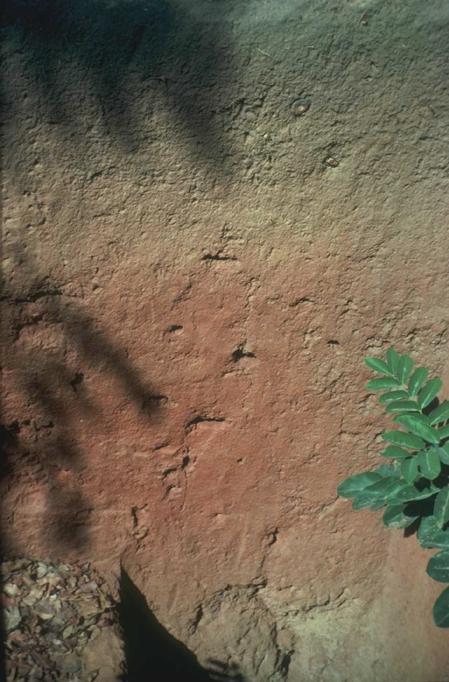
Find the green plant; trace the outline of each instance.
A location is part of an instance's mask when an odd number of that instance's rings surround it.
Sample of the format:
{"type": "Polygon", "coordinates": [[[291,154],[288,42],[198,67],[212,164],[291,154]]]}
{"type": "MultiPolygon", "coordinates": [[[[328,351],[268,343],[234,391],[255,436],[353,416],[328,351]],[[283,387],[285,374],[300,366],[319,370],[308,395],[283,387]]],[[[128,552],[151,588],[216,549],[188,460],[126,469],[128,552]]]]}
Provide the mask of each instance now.
{"type": "MultiPolygon", "coordinates": [[[[391,347],[386,353],[385,360],[372,357],[365,357],[365,364],[381,376],[368,382],[367,387],[370,391],[380,391],[379,401],[400,428],[384,432],[381,437],[388,443],[381,454],[387,461],[375,469],[350,476],[338,486],[339,497],[352,499],[352,505],[355,510],[368,508],[377,510],[385,507],[383,518],[384,526],[391,528],[408,528],[417,530],[417,538],[423,548],[434,548],[441,550],[429,560],[426,572],[434,579],[443,583],[449,583],[449,400],[439,402],[437,395],[443,385],[440,378],[428,379],[429,371],[423,367],[414,368],[414,362],[408,355],[400,355],[391,347]]],[[[434,621],[438,627],[449,627],[449,586],[438,597],[433,608],[434,621]]]]}

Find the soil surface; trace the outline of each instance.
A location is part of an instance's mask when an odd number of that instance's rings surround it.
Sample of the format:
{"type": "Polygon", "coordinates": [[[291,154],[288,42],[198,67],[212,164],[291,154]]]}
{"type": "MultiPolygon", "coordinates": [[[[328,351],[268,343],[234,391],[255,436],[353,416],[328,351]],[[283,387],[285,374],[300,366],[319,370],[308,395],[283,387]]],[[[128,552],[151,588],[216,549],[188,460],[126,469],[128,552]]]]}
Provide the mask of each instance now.
{"type": "Polygon", "coordinates": [[[441,377],[449,391],[449,312],[446,299],[448,284],[449,5],[446,0],[84,0],[32,1],[6,0],[2,19],[4,126],[2,229],[3,286],[2,433],[4,444],[2,539],[5,557],[51,557],[54,564],[91,561],[103,575],[117,579],[120,564],[163,630],[216,675],[255,682],[446,682],[449,678],[448,634],[433,626],[431,608],[440,588],[425,573],[428,556],[413,538],[383,528],[378,513],[354,512],[335,492],[341,479],[379,463],[380,433],[391,425],[366,389],[365,355],[381,356],[390,345],[441,377]]]}

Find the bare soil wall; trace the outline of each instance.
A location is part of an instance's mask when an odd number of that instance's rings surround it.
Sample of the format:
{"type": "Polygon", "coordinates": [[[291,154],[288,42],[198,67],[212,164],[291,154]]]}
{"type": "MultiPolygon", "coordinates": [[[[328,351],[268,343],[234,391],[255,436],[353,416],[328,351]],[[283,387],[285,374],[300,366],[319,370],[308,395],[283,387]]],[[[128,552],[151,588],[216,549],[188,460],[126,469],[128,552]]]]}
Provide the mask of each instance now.
{"type": "Polygon", "coordinates": [[[4,17],[3,257],[4,301],[3,425],[9,456],[3,494],[4,548],[6,555],[93,560],[106,571],[117,572],[121,563],[163,625],[193,651],[207,668],[212,659],[249,681],[328,682],[443,682],[449,679],[448,634],[432,626],[431,606],[440,589],[424,572],[428,557],[414,539],[383,529],[378,514],[355,512],[335,494],[339,480],[377,462],[380,432],[389,424],[366,389],[365,354],[382,354],[390,344],[449,381],[448,239],[449,13],[446,1],[420,2],[265,0],[8,2],[4,17]]]}

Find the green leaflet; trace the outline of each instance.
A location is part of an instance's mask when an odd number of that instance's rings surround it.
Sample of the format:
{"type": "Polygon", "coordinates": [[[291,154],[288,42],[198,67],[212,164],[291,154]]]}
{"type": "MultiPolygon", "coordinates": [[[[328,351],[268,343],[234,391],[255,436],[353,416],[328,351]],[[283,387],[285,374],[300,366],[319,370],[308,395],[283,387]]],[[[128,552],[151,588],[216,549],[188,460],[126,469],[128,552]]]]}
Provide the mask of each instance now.
{"type": "Polygon", "coordinates": [[[433,425],[446,421],[449,417],[449,401],[444,401],[428,415],[430,424],[433,425]]]}
{"type": "Polygon", "coordinates": [[[382,434],[382,438],[396,445],[398,445],[408,449],[412,449],[421,450],[425,445],[424,441],[416,435],[397,430],[393,431],[389,431],[382,434]]]}
{"type": "Polygon", "coordinates": [[[418,392],[417,399],[421,409],[423,409],[433,401],[442,386],[442,381],[438,378],[434,378],[426,383],[420,391],[418,392]]]}
{"type": "Polygon", "coordinates": [[[434,516],[425,517],[421,520],[417,535],[419,541],[422,547],[427,548],[432,548],[449,549],[449,530],[441,530],[434,516]]]}
{"type": "Polygon", "coordinates": [[[440,582],[449,583],[449,550],[443,550],[438,553],[432,557],[429,561],[426,569],[429,576],[436,580],[440,582]]]}
{"type": "Polygon", "coordinates": [[[382,360],[377,358],[371,357],[365,357],[364,361],[367,366],[376,371],[383,374],[390,376],[393,374],[386,363],[382,360]]]}
{"type": "Polygon", "coordinates": [[[394,475],[390,476],[382,477],[377,481],[368,487],[355,494],[353,502],[353,509],[358,510],[366,508],[378,509],[386,504],[390,498],[394,498],[397,492],[403,488],[403,482],[394,475]]]}
{"type": "Polygon", "coordinates": [[[417,534],[417,538],[423,548],[449,548],[449,531],[441,530],[437,523],[436,518],[432,515],[421,518],[417,534]]]}
{"type": "Polygon", "coordinates": [[[403,460],[401,464],[401,473],[404,479],[408,483],[413,483],[417,479],[419,474],[418,469],[418,458],[415,456],[403,460]]]}
{"type": "Polygon", "coordinates": [[[445,628],[449,627],[449,587],[442,592],[436,601],[433,608],[433,615],[435,624],[439,627],[445,628]]]}
{"type": "Polygon", "coordinates": [[[383,522],[386,527],[393,528],[406,528],[412,524],[418,517],[416,516],[409,516],[404,513],[404,505],[398,505],[392,504],[388,505],[383,515],[383,522]]]}
{"type": "Polygon", "coordinates": [[[440,440],[449,437],[449,425],[447,425],[437,430],[440,440]]]}
{"type": "Polygon", "coordinates": [[[425,548],[430,548],[432,545],[432,539],[440,530],[437,524],[436,520],[433,515],[422,518],[417,532],[417,537],[421,545],[425,548]]]}
{"type": "Polygon", "coordinates": [[[407,355],[403,355],[400,359],[399,364],[397,370],[397,374],[398,378],[402,384],[406,383],[410,375],[414,363],[412,359],[407,355]]]}
{"type": "Polygon", "coordinates": [[[384,403],[404,399],[408,399],[408,393],[403,390],[394,390],[383,394],[378,398],[379,402],[384,403]]]}
{"type": "Polygon", "coordinates": [[[390,402],[386,408],[386,413],[404,412],[408,412],[413,411],[411,412],[419,411],[419,407],[416,402],[408,400],[397,400],[390,402]]]}
{"type": "Polygon", "coordinates": [[[353,497],[374,483],[382,479],[382,477],[377,472],[364,472],[349,477],[342,482],[337,488],[337,492],[340,497],[347,498],[353,497]]]}
{"type": "Polygon", "coordinates": [[[419,366],[413,373],[409,380],[408,385],[409,393],[411,397],[416,396],[419,390],[423,385],[427,378],[429,371],[425,368],[419,366]]]}
{"type": "Polygon", "coordinates": [[[386,352],[387,363],[389,368],[394,376],[397,376],[397,374],[401,357],[393,348],[389,348],[386,352]]]}
{"type": "Polygon", "coordinates": [[[397,446],[393,445],[389,445],[380,453],[383,457],[398,459],[403,459],[409,457],[410,453],[407,451],[397,446]]]}
{"type": "Polygon", "coordinates": [[[393,477],[390,478],[384,477],[379,481],[378,481],[367,488],[364,492],[371,495],[376,495],[378,499],[387,500],[392,497],[394,497],[396,493],[404,487],[403,483],[400,479],[393,477]]]}
{"type": "Polygon", "coordinates": [[[416,485],[407,485],[402,488],[395,496],[395,503],[401,503],[417,501],[429,498],[439,492],[439,488],[431,484],[431,486],[421,489],[421,490],[416,487],[416,485]]]}
{"type": "Polygon", "coordinates": [[[449,530],[440,530],[434,534],[430,540],[429,538],[428,544],[421,543],[422,546],[426,548],[430,548],[449,549],[449,530]]]}
{"type": "Polygon", "coordinates": [[[445,530],[441,530],[433,536],[431,543],[431,548],[449,549],[449,531],[445,530]]]}
{"type": "MultiPolygon", "coordinates": [[[[428,427],[430,427],[430,422],[428,416],[420,413],[414,413],[412,416],[414,417],[414,420],[423,424],[428,427]]],[[[401,417],[406,415],[396,415],[392,418],[394,422],[401,423],[401,417]]]]}
{"type": "Polygon", "coordinates": [[[379,378],[368,381],[366,385],[367,389],[374,391],[385,389],[394,388],[398,388],[402,385],[397,379],[391,378],[379,378]]]}
{"type": "Polygon", "coordinates": [[[440,438],[436,430],[426,424],[424,420],[418,415],[401,415],[395,418],[395,422],[399,423],[404,426],[413,434],[425,440],[430,443],[435,444],[439,443],[440,438]]]}
{"type": "Polygon", "coordinates": [[[375,469],[374,472],[377,473],[384,478],[399,478],[401,473],[397,471],[389,464],[384,463],[375,469]]]}
{"type": "Polygon", "coordinates": [[[369,508],[376,510],[384,506],[385,502],[378,495],[374,493],[370,493],[366,490],[367,491],[362,491],[354,497],[352,504],[352,508],[355,510],[359,510],[369,508]]]}
{"type": "Polygon", "coordinates": [[[441,472],[441,462],[438,454],[435,448],[431,448],[420,452],[417,456],[418,466],[423,476],[429,480],[433,480],[437,478],[441,472]]]}
{"type": "Polygon", "coordinates": [[[435,499],[434,507],[434,511],[433,513],[438,527],[442,529],[449,520],[449,488],[447,487],[439,492],[435,499]]]}
{"type": "Polygon", "coordinates": [[[441,446],[436,446],[436,449],[439,455],[440,459],[444,464],[449,465],[449,442],[448,442],[441,446]]]}

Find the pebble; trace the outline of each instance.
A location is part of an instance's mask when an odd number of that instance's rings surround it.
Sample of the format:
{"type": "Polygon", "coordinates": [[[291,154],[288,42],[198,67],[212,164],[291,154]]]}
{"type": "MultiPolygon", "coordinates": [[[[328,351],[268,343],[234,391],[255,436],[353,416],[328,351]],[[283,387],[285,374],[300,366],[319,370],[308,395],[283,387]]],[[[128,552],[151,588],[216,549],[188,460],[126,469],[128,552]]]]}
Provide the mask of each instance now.
{"type": "Polygon", "coordinates": [[[40,562],[38,562],[36,570],[36,574],[38,579],[43,578],[48,572],[48,567],[44,564],[40,562]]]}
{"type": "Polygon", "coordinates": [[[328,167],[332,167],[334,168],[339,166],[339,161],[333,157],[331,156],[330,156],[326,158],[324,162],[328,167]]]}
{"type": "Polygon", "coordinates": [[[17,595],[19,590],[17,585],[16,585],[12,583],[6,583],[3,588],[4,593],[9,596],[13,597],[17,595]]]}
{"type": "Polygon", "coordinates": [[[5,628],[7,632],[11,631],[18,627],[22,619],[22,617],[19,608],[15,607],[8,607],[4,609],[4,622],[5,628]]]}
{"type": "Polygon", "coordinates": [[[304,115],[310,108],[311,104],[311,100],[306,98],[299,98],[293,103],[292,108],[292,113],[297,117],[304,115]]]}

